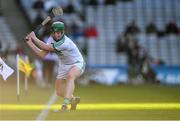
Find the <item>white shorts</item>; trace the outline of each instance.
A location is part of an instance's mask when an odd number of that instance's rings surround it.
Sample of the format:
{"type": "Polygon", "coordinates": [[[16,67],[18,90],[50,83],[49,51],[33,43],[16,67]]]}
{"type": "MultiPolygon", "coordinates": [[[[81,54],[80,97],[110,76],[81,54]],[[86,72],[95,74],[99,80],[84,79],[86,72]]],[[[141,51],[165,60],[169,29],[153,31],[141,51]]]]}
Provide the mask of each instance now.
{"type": "Polygon", "coordinates": [[[82,75],[85,69],[85,63],[83,62],[78,62],[76,63],[75,63],[71,65],[60,65],[58,68],[58,74],[56,78],[59,79],[66,79],[67,77],[67,75],[69,71],[74,65],[78,67],[80,70],[82,75]]]}

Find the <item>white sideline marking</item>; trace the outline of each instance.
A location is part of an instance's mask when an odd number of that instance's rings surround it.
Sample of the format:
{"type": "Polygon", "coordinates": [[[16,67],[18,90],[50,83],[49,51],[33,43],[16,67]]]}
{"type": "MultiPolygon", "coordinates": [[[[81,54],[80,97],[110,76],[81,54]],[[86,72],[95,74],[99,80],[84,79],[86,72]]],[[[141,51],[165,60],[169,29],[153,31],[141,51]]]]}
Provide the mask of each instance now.
{"type": "Polygon", "coordinates": [[[41,121],[45,120],[48,114],[52,104],[55,103],[55,102],[57,98],[57,96],[55,92],[53,92],[55,93],[51,96],[49,101],[48,102],[47,107],[42,110],[41,113],[37,116],[36,121],[41,121]]]}

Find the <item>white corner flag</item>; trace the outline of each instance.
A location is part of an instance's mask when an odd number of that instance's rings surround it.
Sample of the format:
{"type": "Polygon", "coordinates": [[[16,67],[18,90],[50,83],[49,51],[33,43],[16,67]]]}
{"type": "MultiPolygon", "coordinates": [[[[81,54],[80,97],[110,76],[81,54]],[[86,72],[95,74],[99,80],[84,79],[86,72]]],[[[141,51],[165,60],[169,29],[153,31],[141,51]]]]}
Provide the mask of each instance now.
{"type": "Polygon", "coordinates": [[[12,75],[12,74],[14,71],[12,68],[7,65],[6,64],[1,58],[0,56],[0,76],[1,74],[5,82],[9,76],[12,75]]]}

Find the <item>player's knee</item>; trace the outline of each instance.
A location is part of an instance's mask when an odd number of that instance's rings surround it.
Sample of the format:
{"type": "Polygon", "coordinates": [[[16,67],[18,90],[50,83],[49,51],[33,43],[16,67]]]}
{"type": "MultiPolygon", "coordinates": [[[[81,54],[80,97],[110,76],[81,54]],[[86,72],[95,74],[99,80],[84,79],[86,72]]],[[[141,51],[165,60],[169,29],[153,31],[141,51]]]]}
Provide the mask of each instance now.
{"type": "Polygon", "coordinates": [[[64,97],[64,94],[62,92],[58,92],[57,90],[56,94],[61,97],[64,97]]]}
{"type": "Polygon", "coordinates": [[[67,76],[67,80],[74,80],[74,76],[75,77],[73,73],[69,73],[67,76]]]}

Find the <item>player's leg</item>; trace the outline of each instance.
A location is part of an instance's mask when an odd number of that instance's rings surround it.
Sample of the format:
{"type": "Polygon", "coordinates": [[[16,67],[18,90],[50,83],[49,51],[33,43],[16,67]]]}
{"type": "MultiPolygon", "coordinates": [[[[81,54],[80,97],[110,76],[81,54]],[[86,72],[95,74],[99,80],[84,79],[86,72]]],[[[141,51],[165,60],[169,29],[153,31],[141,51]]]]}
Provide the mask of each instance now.
{"type": "MultiPolygon", "coordinates": [[[[55,83],[56,91],[57,95],[64,98],[66,87],[66,80],[64,79],[57,79],[55,83]]],[[[62,105],[61,110],[65,110],[63,111],[68,110],[68,106],[66,105],[62,105]]]]}
{"type": "MultiPolygon", "coordinates": [[[[73,99],[72,97],[71,104],[71,110],[76,110],[77,104],[80,103],[80,97],[74,97],[73,99]]],[[[77,72],[81,74],[76,77],[77,78],[84,72],[85,68],[85,64],[83,61],[82,63],[78,63],[74,65],[78,68],[79,72],[77,72]]]]}
{"type": "MultiPolygon", "coordinates": [[[[65,97],[66,85],[66,80],[64,79],[57,79],[55,83],[56,91],[57,95],[63,98],[65,97]]],[[[64,110],[68,110],[68,109],[67,105],[62,105],[61,109],[64,110]]],[[[74,97],[72,94],[71,99],[74,99],[74,97]]],[[[71,102],[70,101],[70,103],[71,103],[71,102]]]]}
{"type": "Polygon", "coordinates": [[[75,86],[75,82],[74,82],[76,78],[78,78],[81,74],[80,69],[76,66],[75,65],[73,66],[72,67],[68,72],[66,82],[65,95],[63,96],[65,96],[62,108],[63,106],[67,106],[69,104],[73,104],[71,103],[75,101],[73,100],[77,98],[73,97],[75,98],[72,97],[74,90],[75,86]]]}
{"type": "Polygon", "coordinates": [[[56,79],[55,84],[56,91],[57,95],[64,98],[65,91],[66,85],[66,81],[63,79],[56,79]]]}
{"type": "Polygon", "coordinates": [[[66,85],[66,90],[65,97],[67,98],[71,98],[71,97],[73,94],[75,86],[75,79],[79,77],[81,74],[80,70],[77,66],[73,66],[69,71],[67,76],[66,85]]]}
{"type": "Polygon", "coordinates": [[[59,67],[58,70],[58,74],[56,78],[57,78],[56,82],[55,83],[56,91],[57,95],[64,98],[64,103],[63,101],[62,108],[60,109],[65,110],[67,110],[67,104],[70,104],[71,102],[72,97],[73,99],[73,95],[72,95],[68,98],[65,97],[66,91],[67,83],[66,79],[67,81],[67,76],[69,71],[72,66],[69,66],[63,65],[59,67]]]}
{"type": "Polygon", "coordinates": [[[78,63],[72,66],[71,67],[68,72],[66,76],[66,84],[65,93],[64,97],[65,96],[63,104],[63,106],[66,106],[71,103],[71,110],[75,110],[76,109],[76,105],[80,102],[80,98],[78,97],[73,97],[73,93],[75,88],[75,81],[84,71],[85,67],[85,63],[84,62],[82,63],[78,63]]]}

